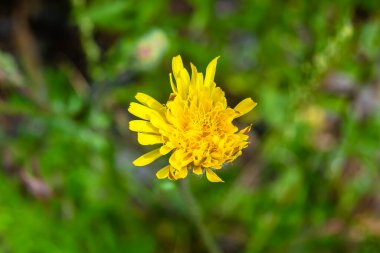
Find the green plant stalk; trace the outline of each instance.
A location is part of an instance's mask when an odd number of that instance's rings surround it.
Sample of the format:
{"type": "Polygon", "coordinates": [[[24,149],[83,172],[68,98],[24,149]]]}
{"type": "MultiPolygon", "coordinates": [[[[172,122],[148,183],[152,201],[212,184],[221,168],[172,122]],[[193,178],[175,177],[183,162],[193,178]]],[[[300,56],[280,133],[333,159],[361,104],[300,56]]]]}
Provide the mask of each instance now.
{"type": "Polygon", "coordinates": [[[184,180],[180,180],[180,192],[187,206],[188,213],[192,222],[193,222],[200,235],[203,242],[209,253],[221,253],[221,251],[218,247],[207,228],[203,222],[201,210],[198,203],[195,198],[191,191],[190,186],[188,180],[182,179],[184,180]]]}

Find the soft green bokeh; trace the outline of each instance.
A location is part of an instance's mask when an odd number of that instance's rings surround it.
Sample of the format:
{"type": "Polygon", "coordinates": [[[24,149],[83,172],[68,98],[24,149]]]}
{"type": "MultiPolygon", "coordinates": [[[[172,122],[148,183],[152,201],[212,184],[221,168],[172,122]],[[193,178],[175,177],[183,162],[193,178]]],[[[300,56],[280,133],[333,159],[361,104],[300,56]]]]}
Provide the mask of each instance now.
{"type": "MultiPolygon", "coordinates": [[[[253,111],[236,122],[240,127],[253,123],[251,144],[235,162],[219,172],[224,184],[210,184],[204,176],[189,176],[193,191],[203,209],[204,220],[223,252],[307,253],[334,252],[380,253],[380,2],[376,0],[267,1],[231,0],[151,1],[61,0],[71,6],[63,22],[78,33],[64,46],[68,51],[48,51],[49,37],[40,34],[59,32],[45,29],[32,22],[46,9],[45,15],[64,12],[51,3],[45,5],[32,0],[30,38],[40,65],[27,65],[31,55],[25,53],[9,34],[0,38],[0,253],[98,253],[206,252],[197,231],[187,217],[187,206],[177,189],[178,182],[160,181],[155,178],[155,172],[168,162],[166,156],[148,167],[136,168],[131,162],[147,150],[137,144],[136,135],[128,130],[128,121],[135,118],[126,111],[136,92],[145,92],[164,104],[170,93],[169,75],[172,56],[180,54],[189,69],[192,61],[203,73],[210,59],[220,55],[215,82],[225,91],[231,108],[244,98],[251,97],[259,104],[253,111]],[[74,48],[79,49],[85,60],[68,56],[74,48]],[[59,56],[50,60],[49,55],[59,56]]],[[[7,12],[0,12],[0,29],[11,17],[7,12]]],[[[2,2],[0,8],[10,7],[2,2]]]]}

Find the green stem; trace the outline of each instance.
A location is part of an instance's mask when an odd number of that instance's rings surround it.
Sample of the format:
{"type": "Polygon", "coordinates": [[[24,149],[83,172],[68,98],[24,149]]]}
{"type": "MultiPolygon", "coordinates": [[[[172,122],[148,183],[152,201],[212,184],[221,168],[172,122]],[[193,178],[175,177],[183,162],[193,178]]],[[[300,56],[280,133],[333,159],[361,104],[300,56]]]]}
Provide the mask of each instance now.
{"type": "Polygon", "coordinates": [[[184,179],[180,181],[180,191],[184,201],[185,201],[191,219],[198,231],[201,237],[203,242],[209,253],[221,253],[220,249],[219,249],[207,228],[204,224],[202,220],[202,215],[201,210],[197,202],[190,189],[190,186],[188,180],[184,179]]]}

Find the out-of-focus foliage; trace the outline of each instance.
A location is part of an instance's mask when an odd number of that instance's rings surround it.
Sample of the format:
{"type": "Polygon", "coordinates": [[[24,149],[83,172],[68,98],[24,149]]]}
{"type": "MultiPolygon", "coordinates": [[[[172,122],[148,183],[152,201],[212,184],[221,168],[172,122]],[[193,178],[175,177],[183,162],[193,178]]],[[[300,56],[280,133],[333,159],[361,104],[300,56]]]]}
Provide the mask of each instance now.
{"type": "Polygon", "coordinates": [[[205,224],[209,227],[223,252],[356,252],[365,253],[380,252],[380,144],[380,2],[376,0],[266,1],[233,0],[145,1],[68,0],[52,1],[0,1],[0,251],[8,253],[107,252],[205,252],[200,237],[187,218],[187,207],[176,189],[176,183],[156,180],[155,173],[165,162],[165,158],[146,168],[134,168],[130,162],[145,151],[136,145],[135,136],[128,129],[128,121],[133,117],[127,113],[127,107],[137,91],[149,94],[163,102],[167,100],[170,90],[168,75],[172,56],[181,54],[185,62],[193,61],[203,71],[209,61],[216,56],[221,55],[215,82],[224,89],[232,107],[244,97],[252,97],[259,104],[254,111],[243,118],[244,124],[253,122],[252,144],[235,163],[222,171],[223,184],[209,184],[205,178],[193,176],[189,178],[196,196],[204,209],[205,224]]]}

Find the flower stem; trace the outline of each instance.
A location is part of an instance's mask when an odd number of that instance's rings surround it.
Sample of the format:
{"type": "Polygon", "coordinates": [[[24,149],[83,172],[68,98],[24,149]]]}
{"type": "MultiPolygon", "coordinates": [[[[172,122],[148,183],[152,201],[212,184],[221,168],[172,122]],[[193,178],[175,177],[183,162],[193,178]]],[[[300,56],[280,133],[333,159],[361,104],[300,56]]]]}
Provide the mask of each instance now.
{"type": "Polygon", "coordinates": [[[220,249],[219,249],[207,228],[204,224],[202,220],[202,215],[201,210],[197,202],[190,189],[190,186],[188,180],[180,180],[180,192],[187,206],[188,211],[191,219],[199,233],[201,237],[203,242],[209,253],[221,253],[220,249]]]}

